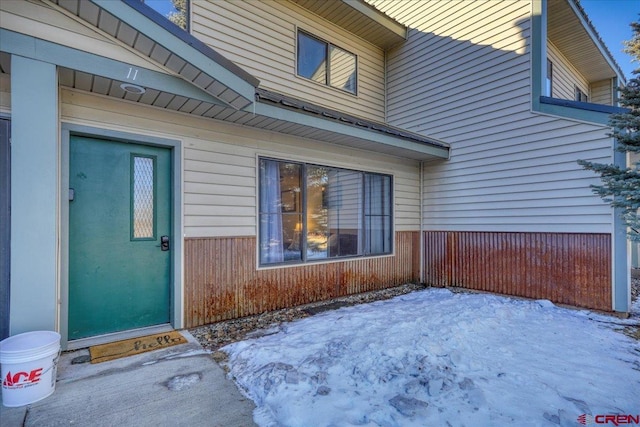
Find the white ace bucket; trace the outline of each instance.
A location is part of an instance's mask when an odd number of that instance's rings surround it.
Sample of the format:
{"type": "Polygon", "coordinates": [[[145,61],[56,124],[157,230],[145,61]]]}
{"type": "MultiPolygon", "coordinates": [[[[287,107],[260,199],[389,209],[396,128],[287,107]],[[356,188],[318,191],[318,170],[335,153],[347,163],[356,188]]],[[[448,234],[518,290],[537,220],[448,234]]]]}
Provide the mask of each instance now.
{"type": "Polygon", "coordinates": [[[0,358],[2,381],[2,398],[4,406],[11,407],[18,407],[39,401],[51,395],[55,389],[57,366],[60,350],[60,334],[50,331],[36,331],[19,334],[5,339],[0,342],[0,358]]]}

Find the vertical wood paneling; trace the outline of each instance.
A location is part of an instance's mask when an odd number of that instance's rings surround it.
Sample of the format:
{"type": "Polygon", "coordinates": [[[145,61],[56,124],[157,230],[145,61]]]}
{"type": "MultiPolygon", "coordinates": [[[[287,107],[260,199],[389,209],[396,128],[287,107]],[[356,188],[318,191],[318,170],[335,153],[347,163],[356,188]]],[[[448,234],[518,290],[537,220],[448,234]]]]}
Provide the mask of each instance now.
{"type": "Polygon", "coordinates": [[[609,234],[545,233],[471,232],[454,232],[430,231],[424,233],[425,253],[425,282],[435,286],[452,286],[537,299],[549,299],[553,302],[607,311],[611,311],[611,238],[609,234]]]}
{"type": "Polygon", "coordinates": [[[396,252],[395,256],[356,259],[327,263],[317,263],[293,267],[256,270],[256,238],[252,237],[189,238],[185,240],[185,325],[190,327],[328,299],[351,294],[365,292],[417,281],[419,269],[419,232],[396,232],[396,252]]]}

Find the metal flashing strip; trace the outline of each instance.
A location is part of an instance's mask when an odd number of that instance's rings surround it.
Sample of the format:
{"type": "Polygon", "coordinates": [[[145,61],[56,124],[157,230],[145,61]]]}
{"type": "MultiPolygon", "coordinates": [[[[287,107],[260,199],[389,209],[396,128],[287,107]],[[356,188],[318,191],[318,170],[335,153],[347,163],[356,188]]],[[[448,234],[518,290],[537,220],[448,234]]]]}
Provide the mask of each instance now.
{"type": "Polygon", "coordinates": [[[629,110],[625,108],[582,102],[552,98],[544,96],[540,96],[538,109],[536,111],[543,113],[555,115],[567,118],[590,122],[609,126],[609,119],[611,114],[619,114],[628,112],[629,110]]]}
{"type": "MultiPolygon", "coordinates": [[[[358,137],[368,137],[371,141],[396,146],[404,150],[411,150],[422,153],[427,153],[437,157],[449,158],[449,144],[441,141],[384,124],[356,117],[312,104],[280,94],[262,89],[256,89],[257,106],[269,104],[291,111],[296,111],[310,118],[316,118],[331,125],[325,125],[327,129],[338,124],[352,128],[355,131],[345,132],[355,134],[364,131],[371,132],[366,135],[358,135],[358,137]]],[[[303,124],[314,126],[307,119],[304,124],[299,120],[303,124]]]]}

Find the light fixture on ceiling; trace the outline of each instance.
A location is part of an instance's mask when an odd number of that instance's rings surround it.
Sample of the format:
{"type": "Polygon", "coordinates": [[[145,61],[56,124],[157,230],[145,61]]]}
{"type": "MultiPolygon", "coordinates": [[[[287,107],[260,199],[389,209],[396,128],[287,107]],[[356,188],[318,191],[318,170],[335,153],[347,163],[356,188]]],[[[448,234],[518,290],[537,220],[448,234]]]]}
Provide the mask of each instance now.
{"type": "Polygon", "coordinates": [[[140,86],[129,83],[122,83],[120,86],[123,90],[129,93],[139,95],[146,93],[146,89],[140,86]]]}

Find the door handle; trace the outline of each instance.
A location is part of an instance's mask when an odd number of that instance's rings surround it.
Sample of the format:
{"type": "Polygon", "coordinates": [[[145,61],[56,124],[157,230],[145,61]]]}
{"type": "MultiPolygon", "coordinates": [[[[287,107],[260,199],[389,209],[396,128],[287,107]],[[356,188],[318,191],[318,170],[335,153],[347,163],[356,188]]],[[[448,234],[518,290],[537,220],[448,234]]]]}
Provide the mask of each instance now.
{"type": "Polygon", "coordinates": [[[161,246],[161,251],[169,251],[170,249],[170,245],[169,236],[164,235],[166,236],[161,236],[161,243],[160,248],[161,246]]]}

